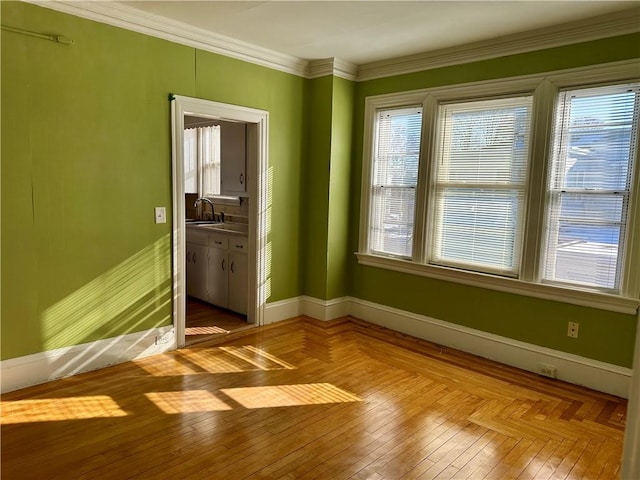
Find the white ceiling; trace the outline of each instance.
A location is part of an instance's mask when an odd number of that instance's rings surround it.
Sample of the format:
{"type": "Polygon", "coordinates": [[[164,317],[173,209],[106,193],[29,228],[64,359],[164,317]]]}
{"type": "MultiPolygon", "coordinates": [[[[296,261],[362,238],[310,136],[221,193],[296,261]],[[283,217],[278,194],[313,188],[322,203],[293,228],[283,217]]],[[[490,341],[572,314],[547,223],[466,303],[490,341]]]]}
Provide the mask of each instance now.
{"type": "Polygon", "coordinates": [[[334,57],[359,65],[382,60],[447,48],[597,16],[627,9],[635,9],[640,19],[640,1],[492,1],[478,0],[474,1],[126,1],[120,3],[147,13],[163,17],[257,46],[306,60],[313,60],[334,57]]]}

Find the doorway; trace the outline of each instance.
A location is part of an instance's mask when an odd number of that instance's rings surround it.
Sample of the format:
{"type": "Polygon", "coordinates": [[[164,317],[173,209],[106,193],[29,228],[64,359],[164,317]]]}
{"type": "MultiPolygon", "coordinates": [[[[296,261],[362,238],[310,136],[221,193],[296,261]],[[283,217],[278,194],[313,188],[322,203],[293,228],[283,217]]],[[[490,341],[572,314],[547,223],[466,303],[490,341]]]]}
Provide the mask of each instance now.
{"type": "Polygon", "coordinates": [[[198,117],[231,122],[241,122],[247,124],[246,155],[246,198],[248,198],[248,224],[247,275],[246,279],[247,295],[246,321],[251,326],[262,325],[264,316],[265,263],[268,185],[265,181],[268,162],[268,112],[254,109],[176,95],[171,97],[172,139],[173,223],[173,319],[177,349],[187,345],[187,305],[190,310],[198,311],[205,306],[189,300],[186,289],[186,261],[187,255],[186,230],[184,144],[184,133],[185,117],[198,117]]]}

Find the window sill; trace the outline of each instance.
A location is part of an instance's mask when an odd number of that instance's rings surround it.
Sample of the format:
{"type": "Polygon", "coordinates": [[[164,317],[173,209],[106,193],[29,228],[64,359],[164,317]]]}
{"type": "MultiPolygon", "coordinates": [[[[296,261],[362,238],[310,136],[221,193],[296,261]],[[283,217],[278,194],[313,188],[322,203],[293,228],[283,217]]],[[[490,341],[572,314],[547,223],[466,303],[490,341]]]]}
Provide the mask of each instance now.
{"type": "Polygon", "coordinates": [[[636,314],[640,303],[639,299],[630,298],[588,291],[572,289],[549,285],[530,283],[515,279],[500,277],[479,273],[463,271],[450,268],[416,263],[410,261],[356,252],[359,264],[442,280],[477,287],[537,298],[556,301],[627,314],[636,314]]]}

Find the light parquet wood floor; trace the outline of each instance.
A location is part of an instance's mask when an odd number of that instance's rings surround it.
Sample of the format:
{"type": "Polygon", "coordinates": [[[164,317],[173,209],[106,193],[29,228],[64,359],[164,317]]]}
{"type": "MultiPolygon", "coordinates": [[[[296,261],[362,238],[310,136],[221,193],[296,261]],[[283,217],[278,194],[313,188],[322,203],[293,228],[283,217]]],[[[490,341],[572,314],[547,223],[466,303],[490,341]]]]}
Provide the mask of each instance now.
{"type": "Polygon", "coordinates": [[[1,479],[402,479],[616,479],[619,472],[626,407],[625,400],[555,381],[388,331],[351,318],[328,322],[300,319],[229,335],[217,343],[211,342],[2,395],[1,479]]]}

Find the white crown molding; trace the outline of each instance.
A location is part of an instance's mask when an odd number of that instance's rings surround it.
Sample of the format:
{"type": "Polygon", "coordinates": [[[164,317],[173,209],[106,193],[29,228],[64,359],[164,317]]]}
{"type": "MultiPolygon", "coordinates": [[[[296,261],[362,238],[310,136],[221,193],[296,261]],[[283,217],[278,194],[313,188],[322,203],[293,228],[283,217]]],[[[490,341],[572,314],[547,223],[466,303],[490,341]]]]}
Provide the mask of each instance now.
{"type": "Polygon", "coordinates": [[[640,28],[637,10],[632,9],[592,18],[449,48],[360,65],[335,58],[315,60],[305,60],[217,34],[163,17],[146,13],[117,2],[54,0],[21,0],[40,6],[76,16],[119,27],[259,65],[306,78],[315,78],[327,75],[332,75],[354,81],[363,81],[483,60],[638,32],[640,28]]]}
{"type": "Polygon", "coordinates": [[[331,75],[353,81],[357,80],[358,72],[358,66],[347,61],[336,58],[328,58],[326,59],[313,60],[309,61],[306,77],[311,79],[331,75]]]}
{"type": "Polygon", "coordinates": [[[22,0],[36,5],[83,18],[107,24],[218,54],[303,77],[307,76],[308,61],[257,46],[163,17],[143,12],[118,2],[51,0],[22,0]]]}
{"type": "Polygon", "coordinates": [[[638,32],[640,28],[637,8],[622,11],[578,21],[548,27],[449,48],[360,65],[358,69],[358,81],[362,81],[422,71],[448,66],[467,63],[551,48],[638,32]]]}

